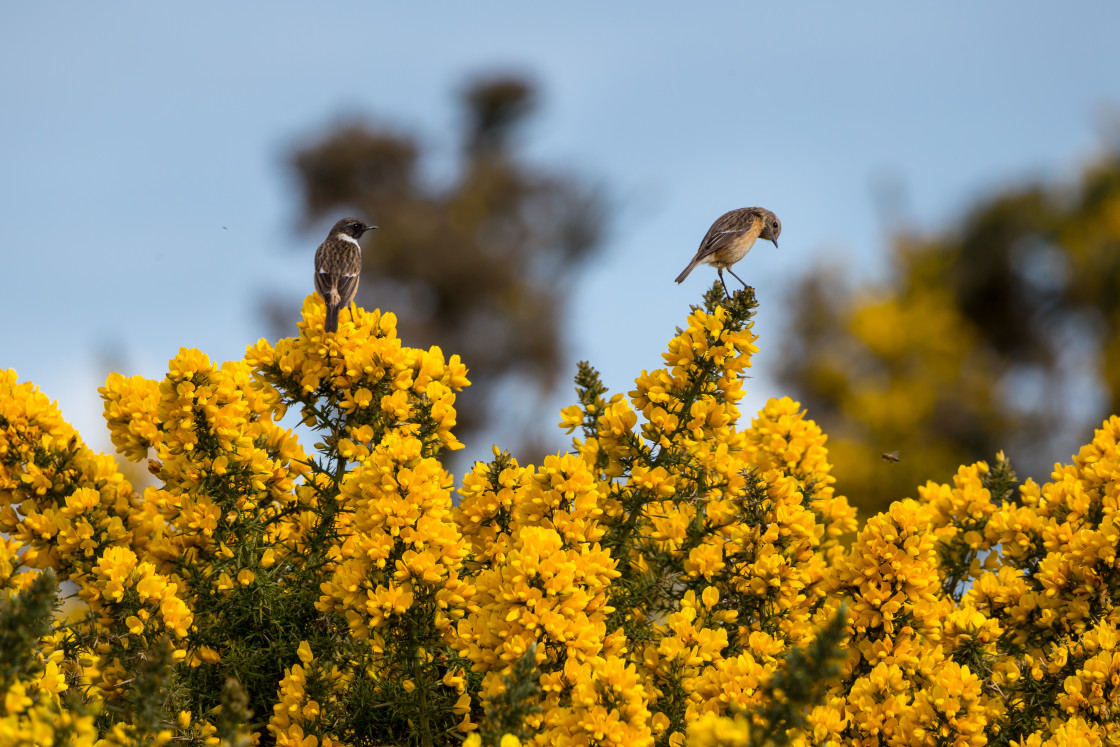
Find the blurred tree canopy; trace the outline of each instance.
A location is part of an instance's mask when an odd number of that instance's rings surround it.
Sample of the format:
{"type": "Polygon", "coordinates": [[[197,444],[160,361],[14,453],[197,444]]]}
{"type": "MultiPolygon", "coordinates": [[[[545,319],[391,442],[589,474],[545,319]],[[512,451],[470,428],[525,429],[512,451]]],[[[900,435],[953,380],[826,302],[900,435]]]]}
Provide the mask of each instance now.
{"type": "Polygon", "coordinates": [[[780,376],[797,390],[810,415],[828,432],[839,486],[868,517],[928,479],[945,481],[959,464],[990,458],[1005,449],[1020,473],[1046,478],[1057,458],[1063,458],[1120,404],[1120,150],[1112,150],[1084,171],[1075,184],[1015,186],[980,201],[957,227],[929,238],[899,234],[891,244],[891,273],[885,283],[850,289],[836,268],[823,268],[806,277],[793,295],[792,343],[784,352],[780,376]]]}
{"type": "MultiPolygon", "coordinates": [[[[454,175],[440,184],[424,177],[425,154],[418,138],[375,124],[342,125],[312,144],[297,149],[291,160],[302,194],[304,225],[330,222],[351,212],[380,226],[365,242],[363,274],[356,301],[363,306],[397,313],[402,339],[411,346],[439,345],[447,354],[460,353],[474,383],[457,401],[460,437],[469,442],[472,433],[485,427],[496,394],[514,392],[525,405],[521,433],[540,433],[541,405],[564,375],[562,322],[569,286],[581,264],[601,247],[607,208],[598,188],[571,175],[528,162],[516,148],[517,136],[537,104],[535,85],[519,75],[478,78],[463,89],[459,160],[454,175]]],[[[531,452],[543,444],[522,444],[531,452]]],[[[542,419],[551,427],[555,412],[542,419]]]]}

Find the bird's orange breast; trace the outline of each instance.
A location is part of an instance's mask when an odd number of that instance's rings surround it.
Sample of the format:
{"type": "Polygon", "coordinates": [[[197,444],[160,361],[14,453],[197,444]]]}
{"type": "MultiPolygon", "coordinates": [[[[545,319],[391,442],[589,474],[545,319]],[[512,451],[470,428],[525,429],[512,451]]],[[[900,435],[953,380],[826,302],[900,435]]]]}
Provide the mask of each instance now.
{"type": "Polygon", "coordinates": [[[751,227],[714,253],[712,264],[718,267],[727,267],[741,260],[749,251],[760,235],[763,227],[763,220],[760,216],[756,216],[752,223],[751,227]]]}

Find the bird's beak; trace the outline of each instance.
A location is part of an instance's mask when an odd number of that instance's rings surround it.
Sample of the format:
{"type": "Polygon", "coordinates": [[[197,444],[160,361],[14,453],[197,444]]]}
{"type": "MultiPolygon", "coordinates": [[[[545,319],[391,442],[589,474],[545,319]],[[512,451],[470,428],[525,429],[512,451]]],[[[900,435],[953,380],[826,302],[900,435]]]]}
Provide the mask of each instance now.
{"type": "Polygon", "coordinates": [[[776,238],[775,239],[771,239],[775,247],[778,248],[778,242],[776,238]]]}
{"type": "Polygon", "coordinates": [[[363,232],[374,229],[378,229],[378,226],[372,225],[366,225],[363,230],[363,232]]]}

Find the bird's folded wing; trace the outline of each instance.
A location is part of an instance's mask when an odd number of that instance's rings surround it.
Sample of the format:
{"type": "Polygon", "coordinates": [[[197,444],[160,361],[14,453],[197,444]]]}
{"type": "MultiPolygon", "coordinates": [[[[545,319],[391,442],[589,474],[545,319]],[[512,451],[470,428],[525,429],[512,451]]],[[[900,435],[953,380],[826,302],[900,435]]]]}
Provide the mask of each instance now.
{"type": "Polygon", "coordinates": [[[352,300],[357,290],[360,275],[357,273],[345,273],[338,276],[337,283],[338,292],[344,306],[352,300]]]}

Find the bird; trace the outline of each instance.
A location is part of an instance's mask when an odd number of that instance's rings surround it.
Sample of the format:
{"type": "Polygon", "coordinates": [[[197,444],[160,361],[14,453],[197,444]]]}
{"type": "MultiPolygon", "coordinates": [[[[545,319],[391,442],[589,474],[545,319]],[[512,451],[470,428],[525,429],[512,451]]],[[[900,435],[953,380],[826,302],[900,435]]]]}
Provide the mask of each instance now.
{"type": "Polygon", "coordinates": [[[710,264],[716,267],[726,295],[727,291],[722,272],[725,268],[746,287],[746,283],[731,270],[731,266],[745,256],[758,238],[770,240],[777,248],[782,225],[773,212],[760,207],[748,207],[729,211],[716,220],[705,235],[694,257],[676,279],[678,284],[684,281],[698,264],[710,264]]]}
{"type": "Polygon", "coordinates": [[[358,241],[367,231],[378,228],[356,218],[345,218],[338,221],[330,231],[327,238],[318,248],[315,255],[315,288],[326,304],[325,332],[337,332],[339,310],[351,302],[358,287],[362,265],[361,248],[358,241]]]}

